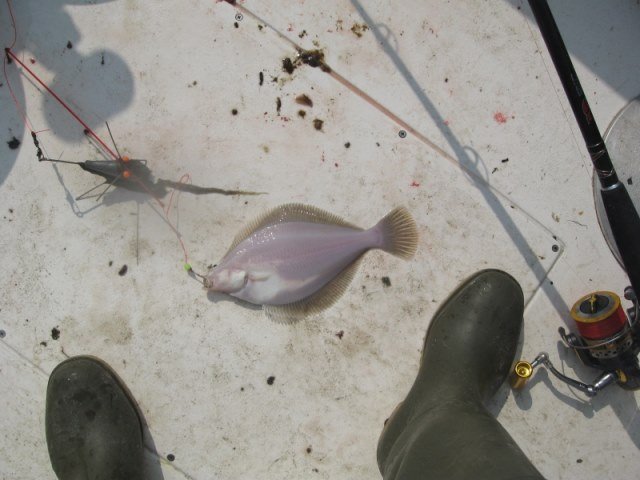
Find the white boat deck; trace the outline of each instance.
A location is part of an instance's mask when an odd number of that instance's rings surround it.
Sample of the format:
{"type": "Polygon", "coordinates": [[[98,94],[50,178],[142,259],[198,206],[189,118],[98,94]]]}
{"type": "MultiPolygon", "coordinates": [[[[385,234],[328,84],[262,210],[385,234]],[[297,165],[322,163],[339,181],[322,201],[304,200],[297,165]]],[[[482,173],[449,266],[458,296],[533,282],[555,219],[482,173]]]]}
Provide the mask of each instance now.
{"type": "MultiPolygon", "coordinates": [[[[91,354],[109,362],[134,393],[148,424],[148,462],[152,479],[347,479],[380,478],[374,453],[383,422],[406,393],[416,374],[424,333],[434,312],[461,280],[483,268],[502,268],[518,278],[527,300],[521,357],[530,360],[543,349],[566,374],[591,382],[599,373],[583,366],[559,344],[558,326],[572,327],[568,309],[583,295],[596,289],[622,292],[627,283],[601,232],[594,208],[591,165],[578,129],[527,3],[519,0],[378,2],[361,0],[239,1],[235,7],[223,1],[12,1],[17,33],[12,51],[110,145],[107,120],[121,154],[146,161],[154,176],[178,182],[187,173],[194,185],[265,192],[259,196],[196,195],[186,192],[160,199],[114,187],[100,198],[74,200],[101,180],[73,165],[38,163],[29,128],[35,129],[46,156],[74,161],[105,159],[67,112],[12,61],[0,83],[0,223],[0,431],[0,479],[53,479],[44,433],[45,390],[50,371],[69,355],[91,354]],[[397,205],[406,205],[416,218],[421,236],[417,257],[407,262],[380,252],[369,252],[346,295],[325,313],[291,326],[272,323],[261,311],[206,292],[184,271],[185,256],[197,272],[220,260],[239,228],[265,210],[289,201],[313,204],[367,228],[397,205]],[[297,48],[321,51],[331,71],[296,61],[297,48]],[[290,74],[282,68],[286,58],[294,61],[290,74]],[[307,95],[314,105],[299,104],[298,96],[307,95]],[[16,103],[28,114],[26,127],[16,103]]],[[[540,370],[523,393],[502,389],[491,408],[536,466],[548,479],[631,479],[640,471],[639,395],[612,386],[591,400],[540,370]]],[[[637,1],[554,1],[550,3],[602,133],[619,110],[640,93],[640,6],[637,1]]],[[[12,46],[14,35],[6,2],[0,6],[0,37],[3,47],[12,46]]]]}

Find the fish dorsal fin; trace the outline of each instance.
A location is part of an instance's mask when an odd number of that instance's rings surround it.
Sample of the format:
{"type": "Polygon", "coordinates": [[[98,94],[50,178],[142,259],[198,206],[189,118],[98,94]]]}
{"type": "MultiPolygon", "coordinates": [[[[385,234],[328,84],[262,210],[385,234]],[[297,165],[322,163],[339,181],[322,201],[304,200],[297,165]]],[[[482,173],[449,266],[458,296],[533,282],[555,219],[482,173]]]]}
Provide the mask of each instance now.
{"type": "Polygon", "coordinates": [[[318,291],[311,295],[303,299],[293,303],[282,305],[264,305],[263,308],[267,316],[272,320],[278,323],[292,324],[310,315],[316,314],[321,312],[333,305],[346,291],[353,279],[358,269],[363,255],[361,255],[333,279],[318,291]]]}
{"type": "Polygon", "coordinates": [[[227,253],[231,251],[239,244],[257,231],[267,226],[287,222],[303,222],[336,225],[353,228],[359,230],[360,228],[331,213],[312,206],[296,203],[292,203],[279,206],[263,214],[245,226],[235,237],[227,253]]]}

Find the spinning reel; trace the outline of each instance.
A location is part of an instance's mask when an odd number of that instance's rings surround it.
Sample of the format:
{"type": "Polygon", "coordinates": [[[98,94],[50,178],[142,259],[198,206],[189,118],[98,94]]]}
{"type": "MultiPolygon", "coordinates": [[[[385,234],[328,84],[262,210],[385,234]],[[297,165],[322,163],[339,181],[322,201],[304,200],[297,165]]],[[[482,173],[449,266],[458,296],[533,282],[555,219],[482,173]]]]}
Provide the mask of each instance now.
{"type": "Polygon", "coordinates": [[[559,327],[559,334],[566,347],[574,351],[583,364],[604,372],[590,385],[568,377],[558,371],[551,362],[547,353],[541,352],[532,362],[518,361],[514,367],[511,377],[511,384],[514,389],[523,388],[537,366],[543,365],[560,380],[592,397],[609,385],[616,383],[625,390],[640,390],[640,365],[637,357],[640,352],[640,329],[638,300],[632,288],[626,287],[624,297],[633,303],[625,314],[619,296],[612,292],[598,291],[586,295],[576,302],[571,310],[571,315],[577,327],[577,333],[567,333],[563,327],[559,327]]]}

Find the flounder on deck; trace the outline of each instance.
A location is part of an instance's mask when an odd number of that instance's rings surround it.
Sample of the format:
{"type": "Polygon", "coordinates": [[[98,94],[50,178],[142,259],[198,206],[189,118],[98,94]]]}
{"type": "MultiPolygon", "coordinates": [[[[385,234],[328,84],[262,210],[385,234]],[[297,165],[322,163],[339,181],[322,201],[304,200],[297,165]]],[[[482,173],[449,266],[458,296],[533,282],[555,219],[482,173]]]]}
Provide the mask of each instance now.
{"type": "Polygon", "coordinates": [[[205,287],[213,291],[222,292],[251,303],[262,305],[268,316],[276,321],[291,322],[326,309],[333,304],[343,295],[354,276],[363,255],[371,249],[380,249],[405,259],[412,258],[417,248],[418,234],[415,222],[404,206],[394,209],[374,226],[366,230],[353,225],[330,213],[311,206],[299,204],[287,204],[275,208],[248,225],[236,236],[229,250],[217,266],[210,270],[204,280],[205,287]]]}

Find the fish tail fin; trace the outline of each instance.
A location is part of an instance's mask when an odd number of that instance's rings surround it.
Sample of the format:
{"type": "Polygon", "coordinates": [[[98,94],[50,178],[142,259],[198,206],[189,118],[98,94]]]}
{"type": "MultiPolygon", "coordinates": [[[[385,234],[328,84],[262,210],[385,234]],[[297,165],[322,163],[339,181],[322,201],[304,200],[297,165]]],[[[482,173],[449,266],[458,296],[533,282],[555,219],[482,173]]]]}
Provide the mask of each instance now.
{"type": "Polygon", "coordinates": [[[379,230],[381,234],[381,243],[380,248],[394,255],[404,259],[409,259],[413,257],[417,250],[418,238],[418,231],[417,226],[413,218],[409,212],[405,207],[397,207],[382,219],[374,228],[379,230]]]}

